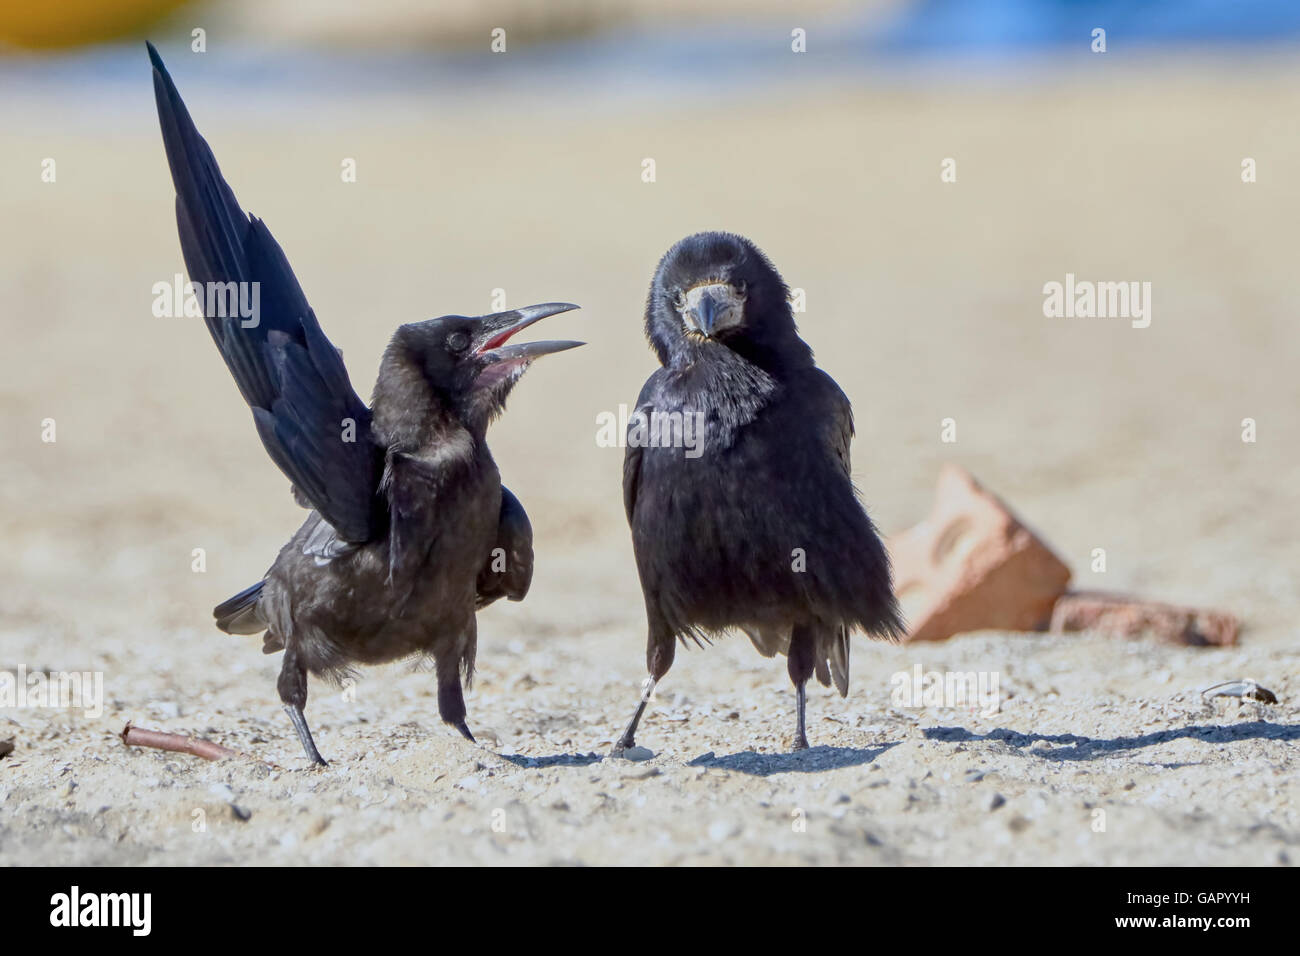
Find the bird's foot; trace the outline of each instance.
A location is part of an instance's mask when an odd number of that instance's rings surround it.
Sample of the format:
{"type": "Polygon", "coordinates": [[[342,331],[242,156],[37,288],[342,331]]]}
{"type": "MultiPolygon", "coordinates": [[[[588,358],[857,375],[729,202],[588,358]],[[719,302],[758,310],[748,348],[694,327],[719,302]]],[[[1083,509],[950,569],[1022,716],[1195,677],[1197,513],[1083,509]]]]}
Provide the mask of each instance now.
{"type": "Polygon", "coordinates": [[[610,756],[617,759],[624,759],[632,761],[643,761],[651,759],[655,754],[647,748],[637,745],[630,739],[625,738],[620,740],[611,751],[610,756]]]}
{"type": "Polygon", "coordinates": [[[296,731],[306,756],[314,768],[328,766],[328,762],[322,757],[314,742],[301,707],[293,704],[286,704],[284,708],[291,720],[296,731]]]}
{"type": "MultiPolygon", "coordinates": [[[[806,734],[806,677],[796,682],[797,712],[796,729],[792,746],[792,751],[796,752],[809,749],[809,745],[806,734]]],[[[792,652],[790,660],[793,668],[795,659],[792,652]]]]}

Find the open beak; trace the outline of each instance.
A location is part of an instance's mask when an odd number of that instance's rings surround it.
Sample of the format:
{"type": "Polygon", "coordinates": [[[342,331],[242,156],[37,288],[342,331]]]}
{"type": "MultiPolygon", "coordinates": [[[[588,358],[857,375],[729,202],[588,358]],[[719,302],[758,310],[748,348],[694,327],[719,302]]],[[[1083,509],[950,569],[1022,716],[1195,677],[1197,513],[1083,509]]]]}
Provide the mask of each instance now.
{"type": "Polygon", "coordinates": [[[478,321],[480,326],[473,343],[473,352],[482,368],[475,382],[476,389],[487,389],[514,380],[531,361],[541,356],[575,348],[586,343],[564,340],[550,340],[513,344],[507,344],[510,338],[522,330],[544,318],[579,308],[575,305],[566,303],[546,303],[481,317],[478,321]]]}
{"type": "Polygon", "coordinates": [[[546,303],[484,316],[478,319],[479,329],[474,342],[474,354],[486,365],[509,361],[530,361],[536,357],[577,347],[586,343],[574,341],[551,340],[510,345],[506,344],[515,334],[544,318],[580,308],[576,305],[565,303],[546,303]]]}

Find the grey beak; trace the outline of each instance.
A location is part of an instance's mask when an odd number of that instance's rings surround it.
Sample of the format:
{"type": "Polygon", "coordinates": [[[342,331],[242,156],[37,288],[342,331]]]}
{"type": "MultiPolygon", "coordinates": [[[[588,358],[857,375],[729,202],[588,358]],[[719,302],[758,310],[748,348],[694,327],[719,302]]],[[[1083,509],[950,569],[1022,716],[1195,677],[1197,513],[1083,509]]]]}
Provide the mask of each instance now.
{"type": "Polygon", "coordinates": [[[707,336],[713,336],[715,322],[718,312],[718,303],[709,291],[705,291],[701,296],[695,313],[695,317],[698,323],[701,332],[707,336]]]}
{"type": "Polygon", "coordinates": [[[512,344],[503,346],[478,353],[480,359],[490,364],[508,361],[530,361],[540,356],[567,350],[581,346],[587,343],[568,340],[544,340],[535,342],[512,344]]]}
{"type": "MultiPolygon", "coordinates": [[[[480,330],[474,340],[474,351],[482,356],[490,352],[500,352],[507,341],[517,333],[542,319],[579,308],[575,304],[563,303],[545,303],[483,316],[478,319],[480,330]]],[[[563,348],[570,348],[583,343],[562,343],[563,348]]],[[[555,348],[534,353],[538,355],[563,349],[555,348]]],[[[517,352],[513,357],[520,357],[517,352]]],[[[532,343],[538,345],[547,343],[532,343]]]]}
{"type": "Polygon", "coordinates": [[[482,369],[476,381],[476,388],[491,388],[512,374],[513,370],[525,367],[537,357],[578,347],[585,343],[563,340],[550,340],[513,344],[506,344],[513,335],[544,318],[576,309],[576,305],[565,303],[546,303],[481,317],[479,321],[481,329],[474,342],[474,353],[482,369]]]}

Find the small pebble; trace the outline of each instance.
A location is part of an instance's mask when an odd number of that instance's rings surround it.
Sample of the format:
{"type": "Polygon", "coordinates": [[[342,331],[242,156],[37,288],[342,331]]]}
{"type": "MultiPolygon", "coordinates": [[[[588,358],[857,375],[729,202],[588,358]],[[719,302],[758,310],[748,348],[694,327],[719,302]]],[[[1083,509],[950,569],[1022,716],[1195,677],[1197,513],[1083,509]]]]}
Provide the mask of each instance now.
{"type": "Polygon", "coordinates": [[[211,785],[208,789],[209,793],[228,803],[234,801],[235,795],[233,791],[227,784],[218,782],[211,785]]]}
{"type": "Polygon", "coordinates": [[[741,832],[741,828],[737,825],[729,821],[720,820],[715,822],[709,827],[708,834],[709,838],[714,842],[722,842],[737,835],[741,832]]]}

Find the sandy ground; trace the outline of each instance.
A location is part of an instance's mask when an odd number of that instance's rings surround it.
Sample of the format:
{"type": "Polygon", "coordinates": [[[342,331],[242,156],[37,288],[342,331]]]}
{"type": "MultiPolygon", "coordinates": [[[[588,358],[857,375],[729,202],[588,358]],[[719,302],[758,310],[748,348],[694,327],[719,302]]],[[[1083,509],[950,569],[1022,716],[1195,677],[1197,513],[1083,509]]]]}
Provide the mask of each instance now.
{"type": "Polygon", "coordinates": [[[105,713],[0,708],[0,736],[16,743],[0,764],[0,859],[9,864],[378,863],[886,863],[1285,864],[1300,860],[1295,496],[1300,474],[1294,285],[1300,178],[1300,73],[1232,62],[1042,74],[1034,84],[804,85],[765,100],[603,108],[485,96],[461,105],[446,96],[384,105],[320,100],[289,122],[264,98],[245,116],[239,94],[190,90],[184,60],[172,69],[242,201],[271,225],[364,394],[395,324],[444,312],[488,312],[495,287],[514,305],[563,298],[585,311],[549,321],[551,334],[592,343],[531,370],[490,438],[505,477],[532,514],[539,560],[530,598],[481,615],[478,680],[468,698],[475,747],[438,722],[431,676],[402,665],[366,671],[352,696],[313,682],[308,714],[330,768],[309,771],[273,691],[279,659],[211,627],[210,607],[257,578],[300,517],[208,339],[195,320],[153,318],[151,285],[182,269],[146,71],[137,96],[102,93],[105,109],[3,101],[0,191],[0,470],[0,668],[102,671],[105,713]],[[1207,651],[1096,637],[978,633],[933,647],[857,645],[849,699],[818,689],[810,699],[812,751],[787,754],[793,700],[782,662],[760,659],[741,637],[680,654],[639,736],[656,755],[644,764],[601,759],[633,709],[643,669],[643,613],[620,498],[621,450],[596,446],[596,415],[632,401],[653,363],[639,330],[644,289],[659,254],[684,233],[721,226],[752,236],[809,299],[803,332],[856,405],[855,477],[880,525],[899,530],[925,514],[939,462],[958,460],[1009,501],[1076,567],[1076,583],[1232,609],[1247,623],[1240,648],[1207,651]],[[1041,287],[1065,274],[1153,282],[1153,323],[1043,318],[1041,287]],[[1000,711],[895,707],[890,676],[915,669],[997,672],[1000,711]],[[208,736],[279,766],[125,750],[115,736],[126,722],[208,736]],[[1197,686],[1248,675],[1278,692],[1280,705],[1199,700],[1197,686]],[[340,182],[341,158],[358,158],[358,183],[340,182]],[[939,182],[942,158],[957,158],[958,183],[939,182]],[[957,419],[958,442],[940,443],[940,420],[957,419]],[[41,158],[57,159],[57,183],[39,181],[41,158]],[[657,183],[640,182],[642,158],[657,159],[657,183]],[[1258,160],[1259,182],[1239,181],[1246,156],[1258,160]],[[1258,421],[1258,442],[1240,441],[1244,417],[1258,421]],[[1088,570],[1095,547],[1107,549],[1108,571],[1088,570]],[[56,420],[57,442],[40,440],[45,418],[56,420]]]}

